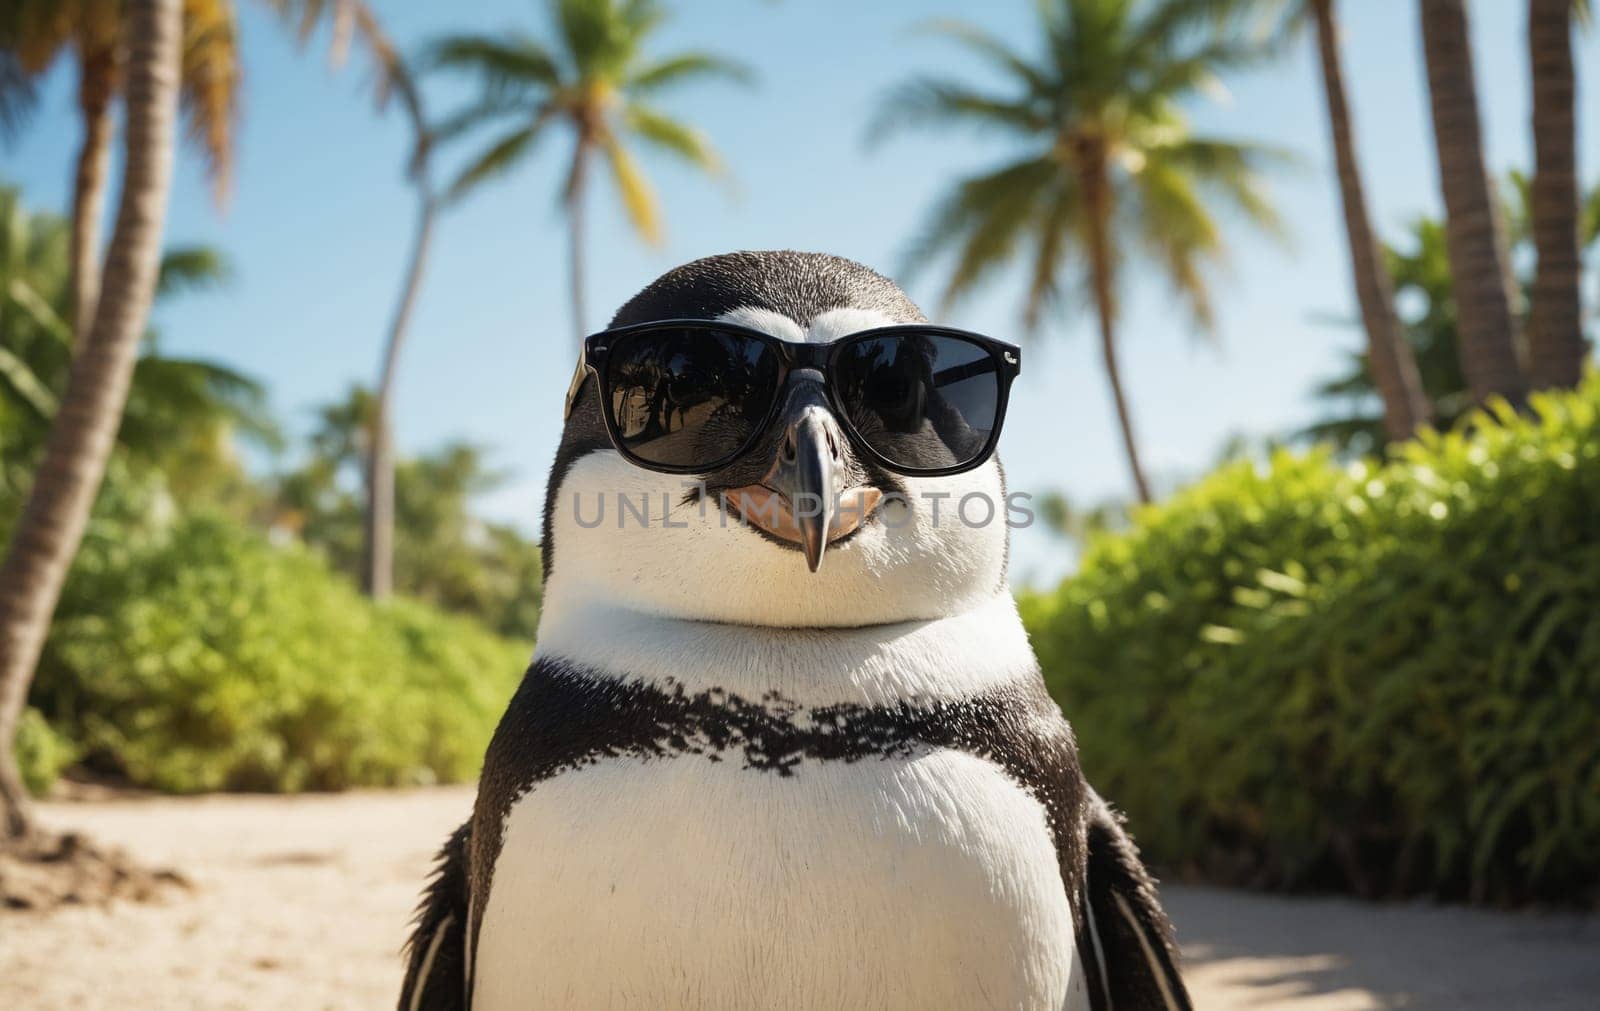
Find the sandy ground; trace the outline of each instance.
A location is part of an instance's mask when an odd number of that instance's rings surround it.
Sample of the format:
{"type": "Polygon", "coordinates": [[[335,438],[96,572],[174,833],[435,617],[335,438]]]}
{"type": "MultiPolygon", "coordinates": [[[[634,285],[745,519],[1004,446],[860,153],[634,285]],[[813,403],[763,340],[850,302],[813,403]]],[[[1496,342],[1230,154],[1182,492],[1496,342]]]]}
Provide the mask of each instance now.
{"type": "MultiPolygon", "coordinates": [[[[44,805],[43,816],[53,826],[86,830],[143,858],[183,868],[196,887],[157,904],[65,909],[48,914],[0,913],[0,1010],[41,1011],[74,1008],[249,1009],[385,1008],[394,1001],[400,974],[398,950],[432,851],[471,806],[469,788],[330,796],[169,798],[44,805]]],[[[1496,914],[1421,905],[1373,906],[1340,900],[1285,899],[1208,889],[1169,887],[1163,892],[1184,945],[1191,986],[1199,1008],[1369,1009],[1394,1007],[1456,1009],[1594,1009],[1600,1006],[1600,917],[1496,914]]]]}

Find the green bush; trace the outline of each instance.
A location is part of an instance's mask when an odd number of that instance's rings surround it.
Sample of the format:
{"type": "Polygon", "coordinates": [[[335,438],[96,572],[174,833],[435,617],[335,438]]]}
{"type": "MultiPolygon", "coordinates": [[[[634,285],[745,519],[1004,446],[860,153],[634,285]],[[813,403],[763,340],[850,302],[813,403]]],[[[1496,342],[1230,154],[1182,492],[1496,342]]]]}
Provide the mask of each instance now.
{"type": "Polygon", "coordinates": [[[475,775],[490,733],[525,665],[528,647],[498,638],[466,619],[449,617],[407,600],[375,606],[304,547],[273,545],[265,536],[226,520],[201,516],[172,519],[164,530],[119,545],[110,526],[89,538],[71,576],[30,699],[80,750],[86,763],[158,789],[183,792],[222,789],[291,791],[458,780],[475,775]]]}
{"type": "Polygon", "coordinates": [[[1600,379],[1575,394],[1536,397],[1534,417],[1479,416],[1466,435],[1426,436],[1387,461],[1340,466],[1324,451],[1275,455],[1268,464],[1232,463],[1163,504],[1140,512],[1132,529],[1093,540],[1077,574],[1052,593],[1025,596],[1022,607],[1051,689],[1075,725],[1090,780],[1127,811],[1143,847],[1160,861],[1212,877],[1288,886],[1347,887],[1370,895],[1421,892],[1489,901],[1596,896],[1600,885],[1600,379]]]}
{"type": "Polygon", "coordinates": [[[61,771],[76,760],[77,752],[72,744],[53,730],[43,716],[35,708],[24,708],[17,732],[15,751],[25,786],[35,795],[44,795],[58,778],[61,771]]]}

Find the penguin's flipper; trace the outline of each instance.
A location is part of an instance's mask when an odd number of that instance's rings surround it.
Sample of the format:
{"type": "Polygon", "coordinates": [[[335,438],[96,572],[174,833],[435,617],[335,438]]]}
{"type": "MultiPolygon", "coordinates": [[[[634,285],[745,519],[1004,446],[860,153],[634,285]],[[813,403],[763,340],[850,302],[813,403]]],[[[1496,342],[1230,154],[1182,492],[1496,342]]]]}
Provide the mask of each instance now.
{"type": "Polygon", "coordinates": [[[413,932],[404,949],[407,966],[397,1011],[465,1011],[467,1004],[465,964],[466,956],[465,940],[468,916],[468,848],[471,824],[469,820],[452,833],[438,854],[434,871],[417,910],[413,932]]]}
{"type": "Polygon", "coordinates": [[[1079,940],[1093,1011],[1192,1011],[1192,1005],[1178,970],[1178,957],[1171,924],[1159,902],[1154,881],[1141,861],[1134,843],[1124,829],[1121,817],[1092,791],[1087,832],[1087,869],[1084,935],[1079,940]]]}

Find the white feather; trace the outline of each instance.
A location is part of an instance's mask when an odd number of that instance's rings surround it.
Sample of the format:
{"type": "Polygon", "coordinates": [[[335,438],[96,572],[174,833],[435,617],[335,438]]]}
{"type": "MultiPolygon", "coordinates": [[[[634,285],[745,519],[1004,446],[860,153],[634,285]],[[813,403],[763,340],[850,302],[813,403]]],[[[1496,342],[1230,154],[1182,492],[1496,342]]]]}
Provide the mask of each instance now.
{"type": "Polygon", "coordinates": [[[1017,1009],[1045,1011],[1084,1007],[1071,915],[1043,808],[993,764],[961,752],[933,751],[904,758],[802,763],[791,777],[743,770],[737,761],[711,762],[701,756],[612,759],[539,783],[511,809],[480,936],[474,1008],[484,1011],[537,1008],[834,1011],[1017,1009]]]}
{"type": "Polygon", "coordinates": [[[829,343],[853,334],[906,322],[876,310],[853,307],[844,307],[828,310],[819,314],[803,326],[787,315],[768,309],[751,306],[741,306],[719,316],[719,320],[751,328],[788,341],[815,343],[829,343]]]}
{"type": "Polygon", "coordinates": [[[768,309],[751,306],[742,306],[720,315],[719,320],[759,331],[784,340],[799,342],[807,339],[805,328],[787,315],[768,309]]]}
{"type": "Polygon", "coordinates": [[[816,629],[764,628],[665,618],[591,600],[575,604],[563,597],[547,598],[535,656],[570,660],[601,673],[662,688],[679,684],[691,694],[719,688],[753,702],[773,692],[805,708],[835,705],[891,706],[904,701],[962,697],[1036,676],[1035,662],[1011,596],[1002,592],[961,615],[862,628],[816,629]]]}
{"type": "MultiPolygon", "coordinates": [[[[685,503],[692,481],[635,468],[609,448],[584,455],[570,466],[553,503],[554,556],[544,598],[559,609],[598,605],[666,617],[771,627],[847,627],[930,619],[964,612],[989,601],[1002,586],[1006,538],[1002,483],[994,463],[956,477],[905,479],[912,496],[908,504],[890,500],[851,539],[828,548],[819,573],[809,573],[800,551],[774,543],[709,502],[685,503]],[[959,500],[972,493],[988,496],[1000,508],[992,524],[971,528],[956,515],[959,500]]],[[[549,610],[541,623],[540,638],[548,634],[549,610]]],[[[984,510],[974,505],[968,515],[981,519],[984,510]]]]}
{"type": "Polygon", "coordinates": [[[416,979],[409,1003],[409,1011],[419,1011],[428,983],[437,954],[454,921],[454,915],[447,915],[437,926],[429,941],[420,967],[416,979]]]}

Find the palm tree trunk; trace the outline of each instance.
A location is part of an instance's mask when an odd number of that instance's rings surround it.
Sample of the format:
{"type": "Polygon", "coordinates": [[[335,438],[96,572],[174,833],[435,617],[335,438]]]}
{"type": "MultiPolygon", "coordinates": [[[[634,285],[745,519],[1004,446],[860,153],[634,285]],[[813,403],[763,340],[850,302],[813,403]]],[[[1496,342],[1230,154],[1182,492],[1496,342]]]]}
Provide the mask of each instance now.
{"type": "Polygon", "coordinates": [[[584,309],[584,193],[592,144],[586,136],[579,135],[565,191],[565,200],[569,229],[569,267],[571,283],[571,303],[576,339],[580,347],[587,334],[584,309]]]}
{"type": "Polygon", "coordinates": [[[1355,289],[1368,341],[1368,358],[1384,407],[1385,428],[1391,440],[1403,441],[1431,418],[1431,406],[1425,396],[1414,355],[1395,312],[1393,285],[1372,230],[1357,159],[1340,58],[1338,32],[1330,0],[1312,0],[1334,151],[1355,289]]]}
{"type": "Polygon", "coordinates": [[[120,206],[93,323],[78,347],[46,448],[0,571],[0,789],[6,837],[22,836],[31,828],[28,804],[13,754],[16,729],[61,587],[81,539],[113,445],[157,280],[162,232],[171,179],[178,91],[182,0],[127,0],[128,52],[126,99],[126,156],[120,206]]]}
{"type": "Polygon", "coordinates": [[[85,53],[80,63],[79,105],[85,134],[75,164],[69,256],[69,306],[75,339],[81,341],[84,333],[93,323],[100,282],[101,223],[104,213],[111,145],[116,126],[111,108],[117,70],[114,50],[85,53]]]}
{"type": "Polygon", "coordinates": [[[378,390],[367,481],[368,507],[366,517],[365,588],[370,598],[382,600],[393,591],[394,468],[390,413],[398,364],[426,265],[437,207],[436,202],[426,182],[419,181],[419,215],[407,274],[390,328],[378,390]]]}
{"type": "Polygon", "coordinates": [[[1520,408],[1526,401],[1527,380],[1518,359],[1512,313],[1512,285],[1500,206],[1485,167],[1477,105],[1475,81],[1464,0],[1421,0],[1421,24],[1441,185],[1447,215],[1446,240],[1458,312],[1461,362],[1471,393],[1478,402],[1498,394],[1520,408]]]}
{"type": "Polygon", "coordinates": [[[1574,78],[1571,32],[1573,0],[1531,0],[1529,7],[1529,42],[1533,98],[1533,134],[1536,162],[1531,201],[1532,226],[1537,254],[1537,272],[1532,291],[1528,340],[1530,377],[1535,387],[1573,387],[1579,382],[1587,349],[1581,322],[1579,203],[1575,155],[1574,78]]]}
{"type": "Polygon", "coordinates": [[[1116,312],[1114,259],[1110,245],[1110,224],[1113,216],[1112,197],[1103,154],[1096,151],[1085,156],[1080,170],[1086,207],[1086,242],[1100,333],[1103,364],[1111,390],[1127,461],[1139,501],[1146,505],[1153,500],[1141,459],[1128,401],[1123,387],[1118,360],[1115,334],[1116,312]]]}
{"type": "Polygon", "coordinates": [[[1122,384],[1118,362],[1113,320],[1106,307],[1106,299],[1101,290],[1103,286],[1097,276],[1095,283],[1097,308],[1099,318],[1103,364],[1113,396],[1126,457],[1138,499],[1143,505],[1152,502],[1152,495],[1146,478],[1133,428],[1129,405],[1122,384]]]}

